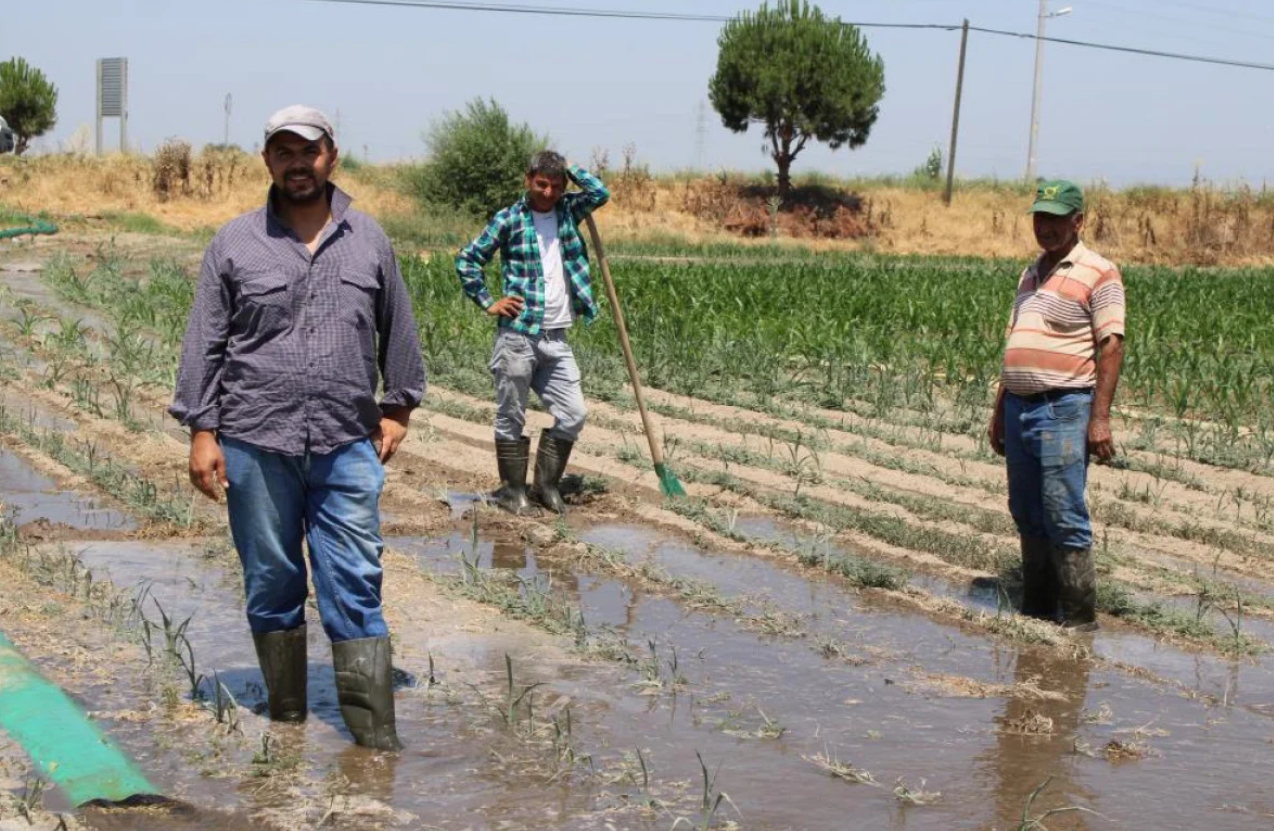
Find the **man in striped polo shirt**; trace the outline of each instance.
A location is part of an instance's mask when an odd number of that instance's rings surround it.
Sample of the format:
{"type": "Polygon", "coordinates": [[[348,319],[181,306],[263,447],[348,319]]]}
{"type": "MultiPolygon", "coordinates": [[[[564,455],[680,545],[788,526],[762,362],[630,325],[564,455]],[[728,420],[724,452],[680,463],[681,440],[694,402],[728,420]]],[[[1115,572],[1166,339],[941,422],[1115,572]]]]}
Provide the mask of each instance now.
{"type": "Polygon", "coordinates": [[[1001,382],[989,431],[990,446],[1007,461],[1010,510],[1021,537],[1023,584],[1022,614],[1089,631],[1096,628],[1096,575],[1092,555],[1092,529],[1084,495],[1089,456],[1105,463],[1115,456],[1109,413],[1122,366],[1125,317],[1124,289],[1118,268],[1079,241],[1085,218],[1082,189],[1067,181],[1041,183],[1032,209],[1035,236],[1044,253],[1022,273],[1008,329],[1001,382]]]}

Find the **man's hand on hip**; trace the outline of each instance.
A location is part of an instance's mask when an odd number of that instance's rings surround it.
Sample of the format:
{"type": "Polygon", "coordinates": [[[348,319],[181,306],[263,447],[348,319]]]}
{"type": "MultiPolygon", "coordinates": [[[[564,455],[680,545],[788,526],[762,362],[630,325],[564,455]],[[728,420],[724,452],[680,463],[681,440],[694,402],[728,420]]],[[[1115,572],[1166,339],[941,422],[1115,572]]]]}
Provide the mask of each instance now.
{"type": "Polygon", "coordinates": [[[509,295],[497,301],[487,309],[487,314],[508,318],[516,318],[522,313],[524,306],[524,302],[523,298],[515,295],[509,295]]]}
{"type": "Polygon", "coordinates": [[[411,410],[406,408],[401,408],[383,414],[380,425],[372,434],[371,439],[382,464],[386,464],[392,458],[407,435],[411,410]]]}
{"type": "Polygon", "coordinates": [[[1108,418],[1091,418],[1088,429],[1088,448],[1091,455],[1096,458],[1099,463],[1106,463],[1113,459],[1116,454],[1112,430],[1108,418]]]}
{"type": "Polygon", "coordinates": [[[993,415],[988,430],[988,438],[991,449],[999,456],[1004,457],[1006,453],[1005,446],[1005,430],[1003,418],[1001,410],[997,409],[993,415]]]}
{"type": "Polygon", "coordinates": [[[221,492],[229,487],[224,456],[214,432],[209,430],[199,430],[193,432],[189,462],[189,478],[195,488],[214,501],[220,501],[221,492]]]}

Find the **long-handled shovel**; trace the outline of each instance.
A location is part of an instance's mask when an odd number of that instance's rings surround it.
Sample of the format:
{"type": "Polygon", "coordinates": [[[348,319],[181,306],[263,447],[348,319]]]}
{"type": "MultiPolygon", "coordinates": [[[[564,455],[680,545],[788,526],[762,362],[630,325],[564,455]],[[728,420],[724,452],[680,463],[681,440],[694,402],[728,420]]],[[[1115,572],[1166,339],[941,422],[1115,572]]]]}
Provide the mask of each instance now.
{"type": "Polygon", "coordinates": [[[685,491],[678,479],[665,463],[663,453],[652,426],[644,401],[641,381],[632,350],[624,317],[603,245],[592,214],[585,217],[592,243],[600,264],[609,302],[612,308],[627,369],[644,430],[648,440],[652,461],[659,480],[662,493],[666,496],[686,496],[685,491]]]}

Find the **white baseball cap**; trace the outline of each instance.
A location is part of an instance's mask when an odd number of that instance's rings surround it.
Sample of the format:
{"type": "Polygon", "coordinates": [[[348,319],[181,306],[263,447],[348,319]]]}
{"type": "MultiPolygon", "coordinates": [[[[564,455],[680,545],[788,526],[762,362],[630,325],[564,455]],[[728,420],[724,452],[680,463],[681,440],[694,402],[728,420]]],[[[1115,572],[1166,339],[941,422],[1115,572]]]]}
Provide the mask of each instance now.
{"type": "Polygon", "coordinates": [[[335,143],[334,130],[327,116],[318,109],[302,105],[293,105],[275,112],[266,123],[264,140],[267,144],[277,132],[291,132],[309,141],[316,141],[325,134],[335,143]]]}

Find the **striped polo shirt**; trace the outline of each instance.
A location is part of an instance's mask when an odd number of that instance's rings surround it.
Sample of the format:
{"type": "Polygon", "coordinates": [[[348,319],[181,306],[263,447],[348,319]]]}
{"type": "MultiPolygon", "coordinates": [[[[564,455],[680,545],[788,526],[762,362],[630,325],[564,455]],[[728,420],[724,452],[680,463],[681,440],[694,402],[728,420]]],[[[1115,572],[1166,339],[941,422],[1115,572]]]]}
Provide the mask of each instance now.
{"type": "Polygon", "coordinates": [[[1123,336],[1125,332],[1125,293],[1120,272],[1113,264],[1080,243],[1041,281],[1038,261],[1024,270],[1021,276],[1007,332],[1007,340],[1001,382],[1007,390],[1018,395],[1029,395],[1051,390],[1082,389],[1095,386],[1098,345],[1111,335],[1123,336]]]}

